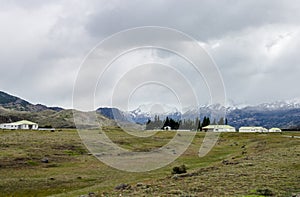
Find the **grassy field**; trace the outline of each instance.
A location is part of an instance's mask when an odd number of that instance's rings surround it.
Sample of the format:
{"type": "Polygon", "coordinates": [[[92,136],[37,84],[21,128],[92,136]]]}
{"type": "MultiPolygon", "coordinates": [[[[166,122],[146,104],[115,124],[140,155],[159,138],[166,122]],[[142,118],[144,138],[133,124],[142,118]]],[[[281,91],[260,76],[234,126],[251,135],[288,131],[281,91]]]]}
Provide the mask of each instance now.
{"type": "MultiPolygon", "coordinates": [[[[198,151],[205,134],[201,132],[197,133],[192,144],[186,152],[171,164],[155,171],[140,173],[133,173],[120,171],[107,166],[88,153],[81,141],[76,130],[62,130],[54,132],[46,131],[12,131],[0,130],[0,196],[74,196],[87,195],[91,192],[98,196],[145,196],[265,196],[269,195],[278,196],[290,196],[294,193],[300,193],[300,138],[290,136],[300,136],[300,132],[271,133],[267,134],[245,133],[222,133],[216,145],[209,154],[202,158],[197,157],[198,151]],[[187,174],[171,175],[172,167],[183,165],[187,165],[187,174]],[[122,183],[129,184],[121,190],[113,189],[122,183]],[[47,158],[49,163],[40,161],[47,158]]],[[[140,138],[131,136],[114,127],[104,129],[106,134],[116,143],[125,148],[136,151],[148,151],[164,145],[174,136],[174,132],[159,132],[150,137],[140,138]]]]}

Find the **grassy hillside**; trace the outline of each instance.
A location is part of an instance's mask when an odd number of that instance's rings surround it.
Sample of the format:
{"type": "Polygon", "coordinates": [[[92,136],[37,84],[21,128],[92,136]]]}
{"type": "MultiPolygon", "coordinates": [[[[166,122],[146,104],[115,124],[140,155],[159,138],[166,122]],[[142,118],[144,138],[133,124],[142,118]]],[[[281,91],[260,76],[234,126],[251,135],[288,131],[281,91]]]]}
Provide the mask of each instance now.
{"type": "MultiPolygon", "coordinates": [[[[75,126],[73,116],[73,110],[70,109],[57,111],[51,110],[45,110],[37,112],[19,111],[12,110],[3,108],[0,107],[0,123],[12,122],[21,120],[26,119],[24,120],[29,120],[35,122],[39,124],[39,127],[51,126],[55,128],[75,128],[75,126]]],[[[105,125],[111,125],[109,126],[115,125],[114,121],[111,120],[97,113],[97,117],[100,122],[105,125]]],[[[87,116],[88,116],[88,112],[81,112],[77,111],[83,118],[87,116]]],[[[91,125],[89,126],[93,126],[95,125],[91,125]]]]}
{"type": "MultiPolygon", "coordinates": [[[[6,123],[13,122],[21,120],[29,120],[38,123],[40,128],[41,127],[51,126],[55,128],[75,128],[73,116],[73,110],[69,109],[65,109],[58,107],[48,107],[44,105],[38,104],[33,104],[27,101],[17,97],[11,95],[4,92],[0,91],[0,123],[6,123]]],[[[115,125],[115,122],[97,113],[97,118],[99,122],[104,125],[108,125],[110,126],[115,125]]],[[[76,113],[81,115],[79,116],[84,119],[89,116],[89,112],[82,112],[76,111],[76,113]]],[[[89,127],[93,127],[96,125],[84,125],[89,127]]]]}
{"type": "MultiPolygon", "coordinates": [[[[0,130],[0,196],[43,196],[47,195],[64,196],[77,196],[91,192],[97,195],[116,196],[120,194],[124,196],[245,196],[249,195],[253,196],[271,194],[275,196],[289,196],[293,193],[300,192],[300,138],[285,137],[284,135],[300,135],[300,133],[283,133],[255,134],[223,133],[219,139],[217,144],[207,156],[200,159],[197,155],[205,133],[197,133],[192,144],[186,152],[173,163],[158,170],[142,173],[130,173],[117,170],[105,165],[89,154],[81,142],[76,130],[63,130],[54,132],[38,131],[12,131],[0,130]],[[187,174],[177,175],[171,175],[172,168],[183,164],[187,165],[187,174]],[[114,187],[123,183],[129,185],[121,190],[115,190],[114,187]]],[[[116,127],[106,127],[105,132],[114,142],[125,148],[137,151],[145,151],[159,147],[165,144],[174,136],[174,132],[159,132],[150,137],[138,138],[126,134],[116,127]]]]}
{"type": "Polygon", "coordinates": [[[4,92],[0,91],[0,106],[5,108],[17,111],[25,111],[36,112],[46,110],[60,110],[63,108],[56,107],[50,108],[44,105],[40,104],[33,104],[27,101],[15,96],[8,94],[4,92]]]}

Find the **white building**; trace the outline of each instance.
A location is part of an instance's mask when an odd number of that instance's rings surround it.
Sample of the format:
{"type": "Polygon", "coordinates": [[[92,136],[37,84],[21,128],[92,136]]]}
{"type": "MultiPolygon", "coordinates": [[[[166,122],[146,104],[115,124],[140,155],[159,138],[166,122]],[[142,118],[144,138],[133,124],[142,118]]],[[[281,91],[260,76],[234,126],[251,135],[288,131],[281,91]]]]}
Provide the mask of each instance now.
{"type": "Polygon", "coordinates": [[[24,120],[20,121],[11,123],[6,123],[0,124],[0,129],[9,129],[13,130],[18,129],[29,130],[33,129],[31,130],[37,130],[38,128],[38,124],[30,121],[24,120]]]}
{"type": "Polygon", "coordinates": [[[166,126],[162,129],[167,130],[171,130],[171,127],[170,126],[166,126]]]}
{"type": "Polygon", "coordinates": [[[229,125],[208,125],[208,126],[201,128],[206,132],[236,132],[235,128],[229,125]]]}
{"type": "Polygon", "coordinates": [[[269,132],[281,132],[283,131],[279,128],[273,128],[269,129],[269,132]]]}
{"type": "Polygon", "coordinates": [[[246,127],[241,127],[239,128],[239,132],[268,132],[268,130],[266,128],[262,127],[248,126],[246,127]]]}

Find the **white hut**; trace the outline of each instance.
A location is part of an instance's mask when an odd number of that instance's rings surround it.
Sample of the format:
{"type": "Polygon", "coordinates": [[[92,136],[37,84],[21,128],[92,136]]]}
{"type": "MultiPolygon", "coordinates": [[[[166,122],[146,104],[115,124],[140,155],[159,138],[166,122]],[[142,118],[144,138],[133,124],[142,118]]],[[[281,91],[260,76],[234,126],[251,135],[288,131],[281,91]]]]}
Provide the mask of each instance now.
{"type": "Polygon", "coordinates": [[[171,130],[171,127],[170,126],[166,126],[162,129],[167,130],[171,130]]]}
{"type": "Polygon", "coordinates": [[[14,130],[18,129],[27,130],[37,130],[38,128],[38,124],[30,121],[24,120],[20,121],[11,123],[6,123],[0,124],[0,129],[9,129],[14,130]]]}
{"type": "Polygon", "coordinates": [[[208,125],[208,126],[201,128],[206,132],[236,132],[235,128],[229,125],[208,125]]]}
{"type": "Polygon", "coordinates": [[[273,128],[269,129],[269,132],[281,132],[283,131],[279,128],[273,128]]]}
{"type": "Polygon", "coordinates": [[[239,128],[239,132],[268,132],[268,130],[266,128],[262,127],[246,126],[248,127],[241,127],[239,128]]]}

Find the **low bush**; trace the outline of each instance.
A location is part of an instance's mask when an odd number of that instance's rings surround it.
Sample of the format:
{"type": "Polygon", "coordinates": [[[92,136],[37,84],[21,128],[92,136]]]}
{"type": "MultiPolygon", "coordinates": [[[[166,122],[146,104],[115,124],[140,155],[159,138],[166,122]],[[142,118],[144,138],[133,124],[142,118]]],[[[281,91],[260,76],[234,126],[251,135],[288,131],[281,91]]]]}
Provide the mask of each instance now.
{"type": "Polygon", "coordinates": [[[182,166],[177,166],[173,167],[172,172],[172,174],[182,174],[188,172],[186,170],[186,166],[184,165],[180,165],[182,166]]]}

